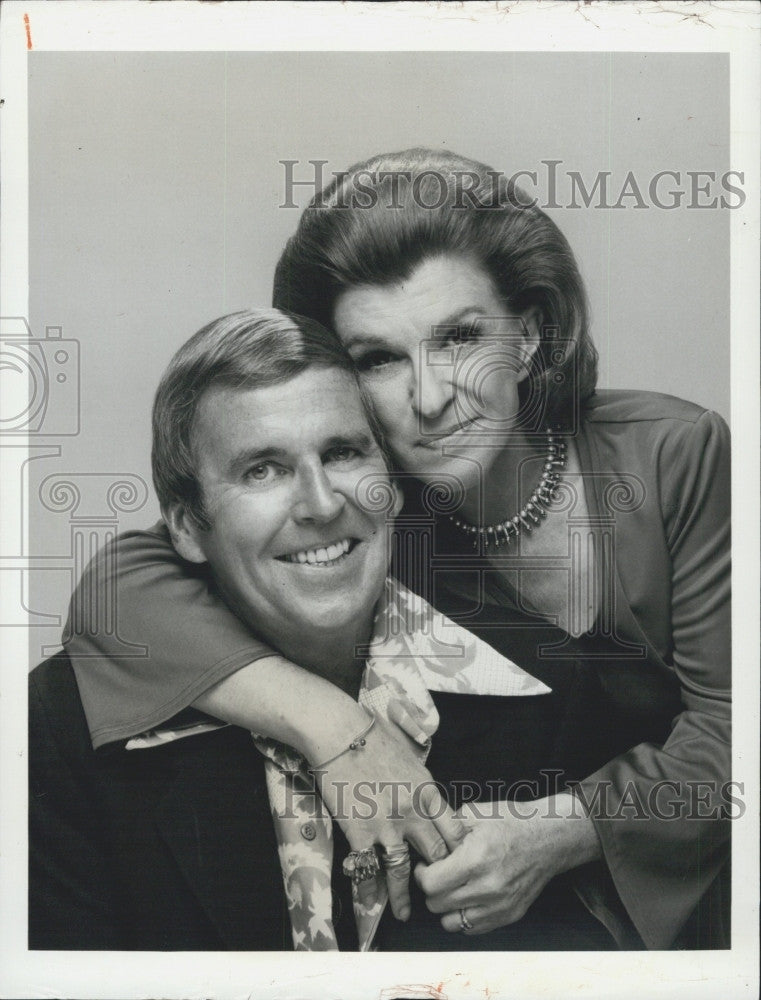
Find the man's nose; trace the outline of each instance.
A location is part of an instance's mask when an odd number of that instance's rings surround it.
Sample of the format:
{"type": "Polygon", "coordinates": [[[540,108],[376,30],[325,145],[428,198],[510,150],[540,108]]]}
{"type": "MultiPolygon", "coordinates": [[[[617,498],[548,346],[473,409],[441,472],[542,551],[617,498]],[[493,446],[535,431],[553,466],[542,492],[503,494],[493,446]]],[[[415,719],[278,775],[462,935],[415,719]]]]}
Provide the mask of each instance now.
{"type": "Polygon", "coordinates": [[[427,420],[435,419],[446,409],[453,399],[453,387],[449,369],[445,366],[432,365],[424,360],[413,373],[412,399],[414,408],[419,415],[427,420]]]}
{"type": "Polygon", "coordinates": [[[297,488],[298,492],[293,509],[294,518],[302,522],[326,523],[336,518],[344,509],[346,500],[342,493],[337,491],[323,467],[304,469],[299,475],[297,488]]]}

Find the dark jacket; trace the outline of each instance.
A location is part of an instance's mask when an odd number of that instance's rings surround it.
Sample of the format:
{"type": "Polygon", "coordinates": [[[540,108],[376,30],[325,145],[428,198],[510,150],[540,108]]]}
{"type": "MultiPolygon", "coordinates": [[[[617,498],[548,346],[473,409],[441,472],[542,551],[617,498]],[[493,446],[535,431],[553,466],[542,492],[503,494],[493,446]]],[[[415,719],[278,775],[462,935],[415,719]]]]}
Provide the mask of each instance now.
{"type": "MultiPolygon", "coordinates": [[[[126,751],[121,743],[93,751],[74,673],[65,653],[38,666],[30,675],[30,948],[52,949],[229,950],[291,950],[292,940],[261,756],[247,731],[231,727],[142,750],[126,751]]],[[[509,639],[514,655],[542,680],[552,679],[553,693],[529,698],[479,697],[434,693],[442,727],[428,760],[434,774],[446,783],[456,806],[459,790],[478,780],[483,792],[514,786],[517,779],[540,778],[536,767],[561,763],[568,779],[586,773],[594,760],[607,760],[611,748],[599,744],[599,730],[588,748],[579,737],[584,721],[602,714],[589,673],[573,662],[541,662],[534,651],[538,633],[492,627],[488,638],[498,646],[509,639]]],[[[400,925],[386,912],[375,944],[382,950],[444,950],[470,947],[489,950],[547,950],[614,947],[608,932],[586,912],[567,885],[547,889],[526,919],[491,934],[463,939],[444,932],[413,884],[413,918],[400,925]]],[[[334,911],[341,950],[354,947],[348,881],[334,871],[334,911]]],[[[334,824],[336,865],[349,849],[340,828],[334,824]]]]}
{"type": "Polygon", "coordinates": [[[261,757],[246,731],[231,727],[147,750],[129,752],[118,747],[98,753],[93,751],[74,675],[66,654],[60,654],[39,665],[30,675],[30,870],[29,949],[248,950],[290,950],[291,935],[261,757]]]}

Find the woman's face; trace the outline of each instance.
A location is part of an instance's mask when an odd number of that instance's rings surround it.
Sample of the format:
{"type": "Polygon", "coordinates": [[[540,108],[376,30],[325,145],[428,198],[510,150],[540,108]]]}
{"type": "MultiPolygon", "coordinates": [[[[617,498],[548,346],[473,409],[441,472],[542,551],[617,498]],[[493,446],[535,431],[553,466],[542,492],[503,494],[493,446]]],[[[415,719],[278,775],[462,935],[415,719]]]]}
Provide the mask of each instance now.
{"type": "Polygon", "coordinates": [[[509,443],[518,411],[518,384],[528,373],[528,364],[538,342],[538,321],[533,312],[511,317],[486,271],[468,257],[446,254],[422,261],[406,279],[390,285],[358,286],[344,291],[336,302],[333,325],[360,370],[362,380],[374,403],[390,447],[401,468],[427,481],[446,472],[457,476],[468,486],[491,466],[509,443]]]}

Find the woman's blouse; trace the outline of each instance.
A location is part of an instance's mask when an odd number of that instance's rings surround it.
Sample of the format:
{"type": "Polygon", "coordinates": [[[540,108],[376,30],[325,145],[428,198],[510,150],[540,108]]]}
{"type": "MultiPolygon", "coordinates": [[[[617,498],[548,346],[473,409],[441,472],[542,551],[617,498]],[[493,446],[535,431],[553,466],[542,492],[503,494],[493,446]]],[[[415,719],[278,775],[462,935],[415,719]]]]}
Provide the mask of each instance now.
{"type": "Polygon", "coordinates": [[[643,717],[667,702],[668,692],[678,691],[680,704],[665,742],[644,741],[587,777],[579,786],[589,803],[601,787],[608,793],[603,809],[591,811],[618,894],[648,947],[668,947],[712,884],[728,876],[729,824],[726,819],[731,775],[730,448],[728,427],[718,415],[672,397],[641,393],[610,393],[593,402],[579,440],[583,469],[588,472],[590,513],[613,522],[611,636],[590,635],[590,651],[603,639],[619,648],[622,656],[599,661],[598,674],[616,706],[643,717]]]}
{"type": "MultiPolygon", "coordinates": [[[[617,893],[648,948],[669,948],[725,865],[729,838],[722,792],[730,778],[729,516],[729,432],[720,417],[691,403],[658,394],[622,391],[598,393],[585,409],[577,440],[590,523],[585,527],[595,535],[603,610],[589,634],[577,643],[562,637],[544,647],[544,660],[557,663],[583,652],[600,681],[613,727],[631,741],[577,786],[590,808],[617,893]],[[596,798],[602,788],[607,796],[602,806],[596,798]]],[[[164,528],[122,535],[92,562],[76,591],[65,636],[95,746],[136,735],[182,711],[209,686],[253,660],[271,654],[222,603],[202,570],[188,568],[175,553],[164,528]],[[89,594],[113,588],[118,620],[116,630],[106,635],[88,622],[89,594]]],[[[478,612],[499,627],[511,600],[496,576],[487,587],[488,599],[478,612]]],[[[458,585],[454,604],[469,587],[462,572],[442,575],[458,585]]],[[[437,589],[435,604],[455,618],[445,587],[437,589]]],[[[526,625],[512,632],[511,644],[526,641],[526,625]]],[[[589,895],[587,903],[605,910],[609,901],[589,895]]],[[[465,609],[462,624],[473,621],[472,609],[465,609]]]]}
{"type": "MultiPolygon", "coordinates": [[[[619,897],[648,948],[665,948],[681,942],[676,937],[691,917],[714,925],[697,929],[698,939],[727,942],[727,927],[720,927],[721,909],[704,898],[709,888],[715,897],[726,893],[722,880],[728,878],[729,824],[726,818],[734,791],[731,785],[730,509],[730,445],[727,425],[718,415],[683,400],[653,393],[609,391],[592,398],[576,439],[588,516],[574,518],[574,494],[580,484],[572,475],[564,480],[569,520],[569,548],[589,544],[594,548],[597,570],[594,580],[600,606],[595,624],[586,635],[546,650],[548,656],[577,655],[593,666],[606,693],[611,723],[630,733],[628,748],[578,784],[577,792],[589,807],[615,888],[586,877],[585,898],[602,916],[619,897]],[[707,905],[695,915],[699,901],[707,905]]],[[[465,569],[450,573],[436,594],[436,605],[448,614],[448,593],[505,608],[517,599],[503,576],[465,569]]],[[[552,567],[572,576],[570,558],[552,567]]],[[[444,552],[455,537],[450,530],[437,549],[444,552]]]]}

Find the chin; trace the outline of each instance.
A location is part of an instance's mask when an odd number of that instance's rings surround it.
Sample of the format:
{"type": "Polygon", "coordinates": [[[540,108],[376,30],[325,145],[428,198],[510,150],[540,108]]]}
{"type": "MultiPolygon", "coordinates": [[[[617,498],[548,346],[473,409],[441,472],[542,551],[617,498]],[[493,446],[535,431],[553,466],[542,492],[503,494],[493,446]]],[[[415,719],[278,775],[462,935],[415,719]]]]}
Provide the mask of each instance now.
{"type": "Polygon", "coordinates": [[[295,635],[299,633],[317,640],[322,636],[331,636],[345,634],[353,631],[358,625],[364,614],[370,619],[372,611],[377,602],[377,598],[370,604],[349,606],[345,600],[336,605],[322,606],[311,614],[305,615],[299,622],[293,622],[291,626],[295,635]]]}
{"type": "Polygon", "coordinates": [[[478,452],[472,451],[473,457],[465,457],[461,455],[436,455],[434,460],[427,462],[421,462],[418,455],[416,465],[409,463],[403,467],[423,482],[427,484],[441,482],[443,477],[451,477],[457,479],[466,490],[471,488],[477,484],[487,463],[479,461],[475,456],[478,452]]]}

